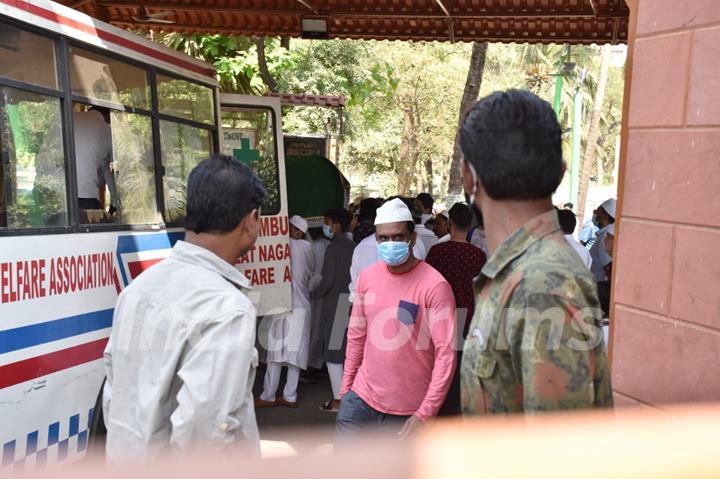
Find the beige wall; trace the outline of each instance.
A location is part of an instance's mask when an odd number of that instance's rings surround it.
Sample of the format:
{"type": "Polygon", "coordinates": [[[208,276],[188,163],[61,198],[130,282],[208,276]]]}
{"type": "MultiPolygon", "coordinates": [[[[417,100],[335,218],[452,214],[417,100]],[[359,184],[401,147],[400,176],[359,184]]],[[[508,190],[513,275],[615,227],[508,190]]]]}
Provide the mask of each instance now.
{"type": "Polygon", "coordinates": [[[665,404],[679,402],[720,401],[720,0],[635,0],[628,2],[632,8],[631,29],[636,31],[630,46],[629,83],[626,93],[625,140],[620,182],[620,218],[613,282],[614,309],[611,350],[613,381],[618,405],[645,404],[661,407],[665,404]]]}

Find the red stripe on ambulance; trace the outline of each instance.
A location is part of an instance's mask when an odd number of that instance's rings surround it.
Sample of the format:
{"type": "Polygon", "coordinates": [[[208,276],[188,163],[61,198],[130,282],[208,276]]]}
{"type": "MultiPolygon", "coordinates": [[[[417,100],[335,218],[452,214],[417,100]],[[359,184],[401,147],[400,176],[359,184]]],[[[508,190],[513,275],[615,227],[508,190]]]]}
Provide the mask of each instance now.
{"type": "Polygon", "coordinates": [[[25,360],[0,366],[0,389],[44,376],[66,369],[102,358],[104,350],[109,338],[98,340],[25,360]]]}
{"type": "Polygon", "coordinates": [[[55,12],[38,6],[23,0],[0,0],[1,3],[20,9],[37,16],[56,23],[62,25],[72,28],[137,52],[197,73],[205,76],[214,77],[215,72],[205,67],[200,66],[190,62],[184,61],[169,54],[163,53],[147,46],[134,42],[123,37],[97,28],[92,24],[87,24],[62,15],[55,12]]]}

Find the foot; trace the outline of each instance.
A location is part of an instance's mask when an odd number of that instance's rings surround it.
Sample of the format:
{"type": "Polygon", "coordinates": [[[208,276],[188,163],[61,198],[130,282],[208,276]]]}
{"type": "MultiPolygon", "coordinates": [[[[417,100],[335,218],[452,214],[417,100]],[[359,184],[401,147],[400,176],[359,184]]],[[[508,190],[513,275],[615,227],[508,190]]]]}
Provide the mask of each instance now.
{"type": "Polygon", "coordinates": [[[271,401],[266,401],[258,397],[254,401],[254,405],[255,409],[269,408],[278,406],[278,402],[277,400],[271,401]]]}
{"type": "Polygon", "coordinates": [[[286,407],[291,408],[298,408],[298,402],[296,401],[291,402],[286,400],[282,397],[278,399],[277,400],[277,405],[286,407]]]}
{"type": "Polygon", "coordinates": [[[326,412],[337,413],[339,409],[340,405],[340,400],[334,399],[329,401],[328,401],[323,404],[320,406],[320,410],[326,412]]]}

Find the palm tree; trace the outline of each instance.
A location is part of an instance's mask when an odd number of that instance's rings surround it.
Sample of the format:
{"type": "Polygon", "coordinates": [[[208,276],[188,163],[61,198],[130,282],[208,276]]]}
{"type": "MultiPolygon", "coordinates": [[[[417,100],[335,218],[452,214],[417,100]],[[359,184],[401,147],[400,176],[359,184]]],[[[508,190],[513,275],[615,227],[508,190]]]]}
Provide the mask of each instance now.
{"type": "MultiPolygon", "coordinates": [[[[601,64],[590,124],[584,153],[578,192],[578,200],[577,211],[579,224],[583,225],[585,207],[589,183],[590,172],[596,157],[598,146],[598,138],[605,92],[607,85],[611,54],[610,45],[605,45],[602,49],[601,64]]],[[[598,180],[602,181],[602,177],[598,180]]]]}

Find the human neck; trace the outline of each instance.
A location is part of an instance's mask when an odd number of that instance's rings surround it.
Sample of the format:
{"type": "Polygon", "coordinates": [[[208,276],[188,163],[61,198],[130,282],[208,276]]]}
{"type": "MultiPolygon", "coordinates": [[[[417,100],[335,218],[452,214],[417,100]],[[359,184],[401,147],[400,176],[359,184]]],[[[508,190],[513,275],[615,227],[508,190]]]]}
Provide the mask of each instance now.
{"type": "Polygon", "coordinates": [[[450,231],[451,241],[464,243],[467,242],[467,238],[468,230],[458,230],[454,228],[450,231]]]}
{"type": "Polygon", "coordinates": [[[497,248],[513,233],[535,217],[552,209],[552,203],[550,198],[536,200],[516,201],[493,200],[486,197],[484,200],[482,212],[483,212],[484,228],[486,234],[489,254],[492,255],[497,248]]]}
{"type": "Polygon", "coordinates": [[[201,247],[210,251],[231,265],[235,265],[241,254],[237,246],[237,242],[229,238],[227,234],[195,233],[191,231],[186,231],[184,241],[191,244],[201,247]]]}
{"type": "Polygon", "coordinates": [[[388,269],[393,273],[398,274],[402,274],[408,272],[418,264],[419,260],[415,258],[411,250],[408,260],[404,263],[400,265],[396,266],[392,266],[388,265],[388,269]]]}

